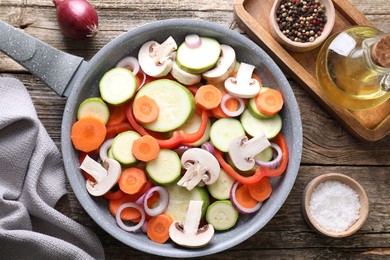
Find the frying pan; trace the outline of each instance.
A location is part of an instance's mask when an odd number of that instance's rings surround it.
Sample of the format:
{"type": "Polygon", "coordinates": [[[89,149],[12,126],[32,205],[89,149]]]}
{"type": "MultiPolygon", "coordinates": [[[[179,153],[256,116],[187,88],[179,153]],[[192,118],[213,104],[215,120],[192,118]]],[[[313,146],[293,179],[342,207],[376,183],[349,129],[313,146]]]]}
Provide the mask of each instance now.
{"type": "Polygon", "coordinates": [[[84,209],[97,224],[111,235],[123,243],[136,249],[152,254],[170,257],[194,257],[208,255],[226,250],[244,241],[259,231],[266,225],[282,206],[291,191],[298,173],[301,158],[302,146],[302,131],[301,120],[298,105],[287,79],[276,64],[261,48],[244,36],[236,32],[214,23],[199,20],[183,19],[170,19],[145,24],[129,31],[116,38],[105,46],[88,62],[79,57],[68,54],[54,48],[0,21],[0,50],[15,60],[33,74],[37,76],[59,95],[68,96],[62,120],[61,135],[61,143],[63,159],[68,180],[77,198],[84,209]],[[256,66],[255,72],[260,75],[265,86],[271,86],[281,91],[285,102],[281,114],[283,121],[283,131],[288,145],[289,155],[289,162],[286,172],[280,177],[272,178],[273,192],[271,196],[255,214],[241,215],[236,226],[229,231],[217,232],[209,244],[205,247],[197,249],[188,249],[179,247],[170,242],[165,244],[158,244],[151,241],[142,233],[128,233],[118,227],[113,216],[109,213],[106,199],[90,196],[85,187],[85,180],[79,169],[79,160],[78,153],[72,145],[70,138],[71,125],[76,121],[77,110],[80,103],[88,97],[99,95],[98,86],[99,81],[105,72],[114,67],[121,58],[128,55],[136,56],[141,45],[147,41],[154,40],[162,42],[171,35],[178,43],[183,42],[185,35],[192,33],[214,38],[220,42],[231,46],[235,49],[238,61],[242,61],[256,66]]]}

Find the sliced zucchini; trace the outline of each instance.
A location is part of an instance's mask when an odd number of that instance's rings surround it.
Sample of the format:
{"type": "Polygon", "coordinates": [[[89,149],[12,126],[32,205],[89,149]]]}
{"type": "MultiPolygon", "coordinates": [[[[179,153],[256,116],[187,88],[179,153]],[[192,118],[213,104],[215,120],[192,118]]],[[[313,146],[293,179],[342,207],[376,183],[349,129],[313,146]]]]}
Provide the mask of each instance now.
{"type": "Polygon", "coordinates": [[[135,77],[131,71],[125,68],[120,67],[116,67],[106,72],[101,79],[99,83],[100,94],[101,94],[103,100],[110,104],[119,105],[127,101],[134,96],[137,88],[137,82],[135,77]]]}
{"type": "Polygon", "coordinates": [[[263,118],[265,119],[254,117],[249,111],[249,109],[246,109],[241,116],[240,121],[247,134],[253,137],[258,135],[259,133],[263,132],[269,140],[273,138],[281,131],[282,127],[282,120],[279,114],[277,114],[269,118],[263,118]]]}
{"type": "Polygon", "coordinates": [[[185,42],[182,43],[177,50],[176,57],[176,61],[179,67],[184,70],[190,73],[195,74],[200,74],[214,67],[219,59],[221,52],[221,46],[219,42],[214,39],[206,37],[200,37],[201,41],[201,45],[196,48],[189,48],[185,42]]]}
{"type": "Polygon", "coordinates": [[[209,206],[206,213],[206,218],[207,222],[213,226],[215,230],[227,230],[234,226],[236,223],[238,219],[239,214],[238,213],[235,209],[232,204],[229,200],[223,200],[221,201],[216,201],[209,206]]]}
{"type": "Polygon", "coordinates": [[[157,120],[151,123],[142,125],[147,129],[158,132],[167,132],[175,129],[181,126],[193,115],[195,108],[194,96],[190,91],[179,83],[168,79],[160,79],[151,82],[143,86],[136,94],[135,99],[145,95],[155,100],[159,108],[159,114],[157,120]]]}
{"type": "Polygon", "coordinates": [[[119,162],[124,165],[129,166],[134,165],[137,161],[137,160],[131,152],[133,143],[135,140],[141,137],[141,135],[134,131],[129,131],[123,132],[119,134],[115,137],[113,141],[110,149],[112,152],[112,156],[119,162]]]}
{"type": "Polygon", "coordinates": [[[177,153],[171,150],[167,149],[161,149],[156,159],[150,161],[146,163],[146,170],[147,174],[152,181],[160,185],[167,185],[172,183],[176,181],[180,178],[181,170],[181,161],[177,153]]]}
{"type": "Polygon", "coordinates": [[[221,118],[214,122],[211,127],[210,132],[210,139],[213,145],[218,149],[223,152],[228,152],[230,143],[234,138],[245,135],[245,131],[239,120],[232,118],[221,118]]]}
{"type": "Polygon", "coordinates": [[[78,109],[77,118],[79,119],[87,117],[93,117],[99,119],[103,124],[107,123],[109,119],[110,113],[109,109],[107,105],[101,98],[95,97],[90,97],[92,98],[88,98],[81,103],[78,109]]]}

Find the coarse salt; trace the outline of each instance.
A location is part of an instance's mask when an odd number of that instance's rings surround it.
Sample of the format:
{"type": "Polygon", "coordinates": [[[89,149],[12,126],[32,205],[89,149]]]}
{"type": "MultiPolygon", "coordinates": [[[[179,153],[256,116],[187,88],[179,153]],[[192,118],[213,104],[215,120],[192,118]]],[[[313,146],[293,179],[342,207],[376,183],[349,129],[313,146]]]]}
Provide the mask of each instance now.
{"type": "Polygon", "coordinates": [[[318,185],[313,192],[310,199],[310,209],[313,217],[316,223],[327,231],[340,232],[347,230],[350,227],[358,220],[360,207],[359,195],[349,186],[338,181],[332,181],[328,180],[318,185]]]}

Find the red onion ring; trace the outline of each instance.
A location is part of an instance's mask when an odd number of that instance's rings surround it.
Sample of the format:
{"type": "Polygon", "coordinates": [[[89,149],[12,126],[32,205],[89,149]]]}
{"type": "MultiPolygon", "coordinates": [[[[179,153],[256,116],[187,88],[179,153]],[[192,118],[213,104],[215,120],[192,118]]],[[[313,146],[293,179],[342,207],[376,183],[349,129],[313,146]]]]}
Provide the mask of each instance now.
{"type": "Polygon", "coordinates": [[[268,168],[276,168],[280,163],[282,159],[282,152],[280,146],[275,143],[271,143],[271,147],[275,150],[277,155],[276,156],[274,159],[268,162],[263,162],[255,159],[255,164],[261,167],[268,168]]]}
{"type": "Polygon", "coordinates": [[[128,69],[133,72],[134,76],[135,75],[139,72],[140,68],[140,66],[138,60],[134,57],[129,56],[122,58],[116,65],[116,67],[123,67],[128,69]]]}
{"type": "Polygon", "coordinates": [[[161,186],[154,186],[145,193],[145,198],[143,204],[144,209],[146,213],[147,214],[152,217],[163,213],[166,209],[168,205],[169,201],[169,194],[167,190],[161,186]],[[153,208],[149,208],[147,204],[148,200],[152,195],[155,191],[159,193],[159,204],[157,207],[153,208]]]}
{"type": "Polygon", "coordinates": [[[107,139],[101,146],[99,150],[99,155],[100,159],[104,162],[108,157],[108,151],[112,144],[114,138],[110,138],[112,139],[107,139]]]}
{"type": "Polygon", "coordinates": [[[245,104],[242,98],[237,97],[233,96],[228,93],[222,97],[220,106],[221,106],[222,111],[228,116],[233,117],[240,116],[238,115],[242,114],[245,108],[245,104]],[[227,108],[226,105],[227,100],[231,99],[231,98],[235,99],[239,102],[239,106],[237,110],[236,111],[232,111],[227,108]]]}
{"type": "Polygon", "coordinates": [[[116,215],[116,221],[119,227],[126,231],[131,232],[137,231],[137,230],[141,228],[144,223],[146,218],[144,210],[138,205],[137,204],[132,202],[128,202],[121,205],[118,209],[116,215]],[[130,207],[137,209],[141,212],[141,219],[137,224],[133,226],[129,226],[125,225],[120,217],[120,215],[123,209],[127,208],[130,207]]]}
{"type": "Polygon", "coordinates": [[[212,154],[216,153],[215,152],[215,149],[213,145],[209,142],[204,142],[201,146],[201,148],[211,153],[212,154]]]}
{"type": "Polygon", "coordinates": [[[138,90],[144,86],[146,82],[147,77],[145,73],[141,70],[138,72],[142,73],[143,77],[143,81],[141,83],[138,87],[137,90],[138,90]]]}
{"type": "Polygon", "coordinates": [[[230,199],[234,208],[240,213],[243,214],[249,214],[255,212],[261,208],[262,204],[261,202],[257,203],[255,207],[251,208],[246,208],[240,205],[237,200],[236,197],[236,191],[239,184],[237,181],[233,183],[233,184],[230,191],[230,199]]]}
{"type": "Polygon", "coordinates": [[[201,46],[202,42],[201,38],[196,34],[190,34],[185,37],[185,43],[189,48],[193,49],[197,48],[201,46]]]}
{"type": "Polygon", "coordinates": [[[194,148],[193,146],[189,145],[180,145],[176,147],[173,150],[181,157],[182,154],[189,149],[194,148]]]}

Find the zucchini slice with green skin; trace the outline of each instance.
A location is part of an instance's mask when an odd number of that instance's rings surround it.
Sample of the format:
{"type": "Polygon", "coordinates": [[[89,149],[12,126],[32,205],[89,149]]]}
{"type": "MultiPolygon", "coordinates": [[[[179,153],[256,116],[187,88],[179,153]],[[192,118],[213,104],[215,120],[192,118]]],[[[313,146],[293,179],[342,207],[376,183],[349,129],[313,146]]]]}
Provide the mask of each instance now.
{"type": "Polygon", "coordinates": [[[109,109],[107,105],[101,98],[95,97],[90,97],[92,98],[88,98],[81,103],[78,109],[77,118],[79,119],[87,117],[93,117],[99,119],[103,124],[107,124],[107,123],[109,119],[110,113],[109,109]]]}
{"type": "Polygon", "coordinates": [[[206,213],[206,218],[207,222],[213,226],[215,230],[227,230],[234,226],[236,224],[239,215],[237,211],[229,200],[223,200],[219,201],[216,201],[209,206],[206,213]]]}
{"type": "Polygon", "coordinates": [[[103,100],[110,104],[119,105],[127,101],[133,97],[136,91],[137,87],[137,82],[135,77],[131,71],[125,68],[120,67],[116,67],[106,72],[101,79],[99,83],[99,87],[101,96],[103,100]]]}
{"type": "Polygon", "coordinates": [[[173,221],[178,221],[184,223],[190,201],[193,200],[203,201],[202,210],[202,218],[206,213],[207,209],[210,204],[209,196],[205,187],[201,187],[197,186],[190,191],[183,187],[178,186],[175,183],[166,187],[169,194],[169,203],[167,208],[165,212],[172,217],[173,221]]]}
{"type": "Polygon", "coordinates": [[[230,198],[230,193],[231,187],[232,187],[235,180],[228,175],[223,169],[221,169],[218,177],[217,181],[212,184],[206,186],[209,192],[212,197],[218,200],[226,200],[230,198]]]}
{"type": "Polygon", "coordinates": [[[115,137],[113,141],[110,149],[112,152],[112,156],[119,162],[124,165],[129,166],[130,166],[134,164],[138,161],[131,152],[133,143],[135,140],[141,137],[141,135],[134,131],[129,131],[123,132],[119,134],[115,137]]]}
{"type": "Polygon", "coordinates": [[[239,120],[232,118],[221,118],[214,122],[211,127],[210,132],[210,138],[213,145],[218,149],[223,152],[228,152],[230,143],[234,138],[245,135],[245,131],[239,120]]]}
{"type": "Polygon", "coordinates": [[[177,153],[171,150],[167,149],[161,149],[158,154],[157,158],[146,163],[146,171],[149,178],[155,183],[161,185],[167,185],[172,183],[176,181],[180,178],[181,174],[181,161],[177,153]]]}
{"type": "Polygon", "coordinates": [[[202,43],[199,47],[195,48],[191,48],[184,42],[178,47],[176,55],[176,61],[179,67],[184,70],[190,73],[195,74],[200,74],[214,67],[219,59],[221,52],[221,46],[219,42],[214,39],[206,37],[200,37],[202,43]]]}
{"type": "Polygon", "coordinates": [[[195,108],[194,96],[186,87],[175,81],[167,79],[160,79],[151,82],[143,86],[137,93],[134,100],[144,95],[145,95],[155,100],[159,108],[159,114],[157,120],[151,123],[143,124],[144,128],[157,132],[168,132],[176,129],[182,126],[193,115],[195,108]]]}
{"type": "Polygon", "coordinates": [[[246,109],[242,114],[240,119],[241,123],[247,134],[253,137],[258,135],[258,134],[262,132],[266,135],[267,139],[271,139],[273,138],[281,131],[282,127],[282,120],[279,114],[277,114],[269,118],[258,118],[253,116],[249,111],[249,109],[246,109]]]}

